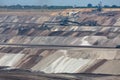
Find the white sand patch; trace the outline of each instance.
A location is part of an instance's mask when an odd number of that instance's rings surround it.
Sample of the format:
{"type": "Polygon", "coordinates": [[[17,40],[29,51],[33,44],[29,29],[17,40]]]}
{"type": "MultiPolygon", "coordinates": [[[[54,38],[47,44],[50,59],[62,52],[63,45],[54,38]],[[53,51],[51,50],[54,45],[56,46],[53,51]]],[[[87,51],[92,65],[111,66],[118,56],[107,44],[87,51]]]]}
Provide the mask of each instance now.
{"type": "Polygon", "coordinates": [[[48,66],[47,66],[42,70],[40,71],[43,71],[47,73],[73,73],[77,72],[80,68],[86,65],[90,60],[86,59],[81,59],[83,58],[78,59],[66,57],[64,56],[62,56],[60,57],[51,64],[48,66]]]}
{"type": "Polygon", "coordinates": [[[85,39],[89,36],[84,36],[86,37],[82,38],[81,42],[83,42],[79,45],[86,46],[91,46],[91,44],[85,39]]]}
{"type": "Polygon", "coordinates": [[[0,66],[14,66],[20,59],[21,61],[21,58],[25,55],[23,54],[5,54],[0,60],[0,66]]]}

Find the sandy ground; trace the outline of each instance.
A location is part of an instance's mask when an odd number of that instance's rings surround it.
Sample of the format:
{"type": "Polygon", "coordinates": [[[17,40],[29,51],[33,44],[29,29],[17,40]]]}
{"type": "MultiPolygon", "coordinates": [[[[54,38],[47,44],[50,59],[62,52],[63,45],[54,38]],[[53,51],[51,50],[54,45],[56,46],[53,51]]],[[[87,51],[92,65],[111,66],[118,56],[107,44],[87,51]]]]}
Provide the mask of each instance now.
{"type": "Polygon", "coordinates": [[[111,75],[107,74],[109,75],[101,74],[81,74],[83,73],[79,74],[47,74],[39,72],[29,72],[22,70],[22,71],[18,69],[16,70],[10,70],[0,71],[0,79],[3,80],[119,80],[120,78],[120,76],[118,75],[111,75]]]}

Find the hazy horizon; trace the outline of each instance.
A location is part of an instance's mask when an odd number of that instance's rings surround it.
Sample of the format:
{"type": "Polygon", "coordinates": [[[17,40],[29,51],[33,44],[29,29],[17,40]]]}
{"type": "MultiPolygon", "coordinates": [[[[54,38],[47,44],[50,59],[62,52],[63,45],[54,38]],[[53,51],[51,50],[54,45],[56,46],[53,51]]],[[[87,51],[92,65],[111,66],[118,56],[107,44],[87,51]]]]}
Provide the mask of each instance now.
{"type": "Polygon", "coordinates": [[[55,0],[0,0],[0,5],[15,5],[19,4],[22,5],[51,5],[66,6],[75,6],[73,5],[80,6],[85,6],[90,3],[94,5],[95,6],[96,5],[101,1],[102,1],[103,5],[111,5],[109,6],[113,5],[117,5],[120,6],[120,1],[116,0],[86,0],[87,1],[83,0],[65,0],[67,1],[63,0],[59,0],[61,1],[55,0]]]}

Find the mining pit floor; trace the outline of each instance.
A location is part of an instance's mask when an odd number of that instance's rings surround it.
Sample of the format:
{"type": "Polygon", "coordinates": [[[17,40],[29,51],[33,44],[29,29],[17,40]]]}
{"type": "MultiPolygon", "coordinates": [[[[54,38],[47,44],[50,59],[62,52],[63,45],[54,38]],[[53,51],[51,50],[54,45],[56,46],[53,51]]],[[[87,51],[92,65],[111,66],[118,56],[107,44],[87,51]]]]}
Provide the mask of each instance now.
{"type": "Polygon", "coordinates": [[[66,10],[43,11],[27,10],[21,11],[17,10],[11,11],[13,10],[0,10],[0,80],[120,80],[120,24],[120,9],[105,9],[101,12],[94,12],[90,9],[64,9],[66,10]]]}

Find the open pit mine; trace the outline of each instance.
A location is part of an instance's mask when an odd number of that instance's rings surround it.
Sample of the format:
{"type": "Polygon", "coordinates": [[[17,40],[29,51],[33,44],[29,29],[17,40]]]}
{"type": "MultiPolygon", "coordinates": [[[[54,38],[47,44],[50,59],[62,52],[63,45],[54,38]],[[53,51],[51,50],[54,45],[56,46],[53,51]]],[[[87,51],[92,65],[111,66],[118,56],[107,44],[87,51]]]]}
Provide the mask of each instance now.
{"type": "Polygon", "coordinates": [[[0,80],[120,80],[120,9],[103,9],[103,11],[97,11],[89,9],[66,9],[64,10],[56,10],[32,11],[28,10],[18,11],[14,10],[4,11],[6,10],[0,11],[0,80]]]}

